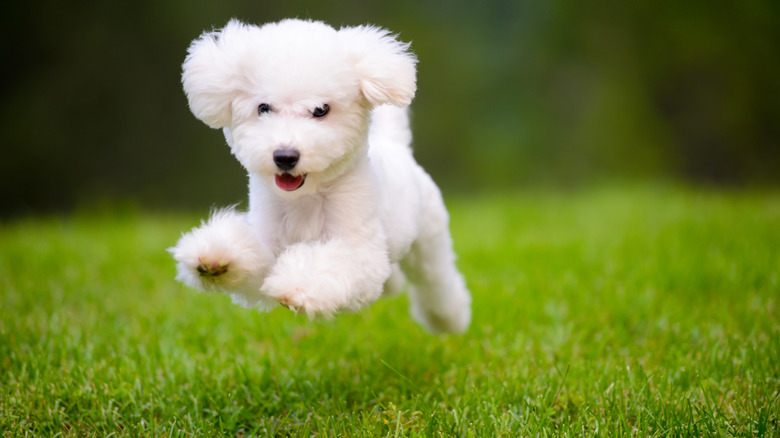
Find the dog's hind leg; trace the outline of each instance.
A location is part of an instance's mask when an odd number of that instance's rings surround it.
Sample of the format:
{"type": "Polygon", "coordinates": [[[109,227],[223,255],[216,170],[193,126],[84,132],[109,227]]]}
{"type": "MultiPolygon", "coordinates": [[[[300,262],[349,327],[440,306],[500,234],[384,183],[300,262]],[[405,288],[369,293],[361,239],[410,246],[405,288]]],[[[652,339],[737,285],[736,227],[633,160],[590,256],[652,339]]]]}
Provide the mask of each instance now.
{"type": "Polygon", "coordinates": [[[406,285],[407,281],[405,276],[400,267],[396,262],[391,265],[391,272],[390,276],[385,283],[384,286],[382,295],[386,297],[394,296],[400,294],[403,290],[406,285]]]}
{"type": "Polygon", "coordinates": [[[467,330],[471,316],[471,297],[464,280],[456,266],[451,237],[448,228],[448,215],[436,188],[425,205],[421,234],[401,263],[405,274],[410,283],[409,290],[412,316],[429,331],[436,334],[447,333],[459,333],[467,330]]]}

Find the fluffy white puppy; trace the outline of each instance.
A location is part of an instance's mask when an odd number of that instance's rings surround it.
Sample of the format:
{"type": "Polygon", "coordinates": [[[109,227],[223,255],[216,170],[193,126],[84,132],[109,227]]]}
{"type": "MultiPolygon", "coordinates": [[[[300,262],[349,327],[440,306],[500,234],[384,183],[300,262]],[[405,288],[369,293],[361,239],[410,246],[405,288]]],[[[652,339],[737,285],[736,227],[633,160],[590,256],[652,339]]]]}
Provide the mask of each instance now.
{"type": "Polygon", "coordinates": [[[384,294],[398,291],[408,284],[412,316],[432,333],[463,332],[470,322],[470,295],[455,265],[446,210],[437,186],[413,158],[406,106],[410,105],[416,90],[416,60],[409,47],[381,28],[366,26],[336,29],[317,21],[287,20],[258,27],[232,20],[222,30],[205,33],[191,44],[183,68],[182,83],[193,114],[212,128],[222,128],[229,147],[249,174],[249,209],[247,214],[228,209],[215,212],[207,222],[185,234],[171,251],[178,264],[177,279],[194,288],[230,292],[237,303],[266,310],[279,304],[312,317],[330,317],[338,311],[361,309],[384,294]]]}

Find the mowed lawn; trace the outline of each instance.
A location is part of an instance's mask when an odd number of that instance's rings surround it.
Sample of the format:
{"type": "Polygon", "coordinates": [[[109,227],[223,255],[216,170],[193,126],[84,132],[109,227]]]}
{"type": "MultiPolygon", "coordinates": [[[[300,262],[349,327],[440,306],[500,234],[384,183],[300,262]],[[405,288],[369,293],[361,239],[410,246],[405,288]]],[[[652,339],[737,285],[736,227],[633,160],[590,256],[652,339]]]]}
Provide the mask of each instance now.
{"type": "Polygon", "coordinates": [[[438,337],[428,335],[408,317],[406,296],[384,299],[359,313],[343,315],[333,321],[312,322],[283,308],[264,314],[233,305],[226,296],[196,293],[174,282],[174,264],[166,251],[184,231],[199,223],[200,216],[146,213],[128,209],[85,211],[62,218],[26,219],[0,224],[0,436],[322,436],[479,436],[780,436],[780,191],[722,192],[662,186],[594,189],[568,193],[538,191],[448,200],[460,266],[474,296],[474,323],[465,335],[438,337]]]}

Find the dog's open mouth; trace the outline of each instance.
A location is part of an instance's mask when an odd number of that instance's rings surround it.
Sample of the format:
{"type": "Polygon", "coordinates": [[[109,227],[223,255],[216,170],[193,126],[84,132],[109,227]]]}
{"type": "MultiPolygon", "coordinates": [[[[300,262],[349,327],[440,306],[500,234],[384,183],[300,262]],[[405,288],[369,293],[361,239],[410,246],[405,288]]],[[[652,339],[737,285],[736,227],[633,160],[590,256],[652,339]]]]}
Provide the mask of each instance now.
{"type": "Polygon", "coordinates": [[[278,187],[283,190],[288,191],[292,191],[296,190],[301,187],[304,183],[306,176],[306,174],[295,176],[287,172],[280,174],[275,174],[275,182],[278,187]]]}

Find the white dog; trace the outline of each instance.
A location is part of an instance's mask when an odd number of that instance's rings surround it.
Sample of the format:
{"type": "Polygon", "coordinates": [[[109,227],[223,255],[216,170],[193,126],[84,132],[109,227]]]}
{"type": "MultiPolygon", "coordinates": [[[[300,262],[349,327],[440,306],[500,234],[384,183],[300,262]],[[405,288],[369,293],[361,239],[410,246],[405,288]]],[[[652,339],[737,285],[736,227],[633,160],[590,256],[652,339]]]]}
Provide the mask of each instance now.
{"type": "Polygon", "coordinates": [[[413,159],[407,107],[416,92],[416,58],[408,51],[409,46],[382,29],[370,26],[336,29],[317,21],[287,20],[258,27],[232,20],[220,31],[205,33],[191,44],[183,68],[182,83],[193,114],[212,128],[222,128],[229,147],[249,174],[249,211],[243,214],[230,209],[215,212],[208,222],[184,235],[171,251],[178,263],[177,279],[194,288],[230,292],[235,302],[264,310],[280,304],[313,317],[330,317],[337,311],[360,309],[384,295],[399,291],[408,283],[412,315],[432,333],[461,332],[467,328],[471,317],[469,292],[456,266],[448,225],[448,215],[437,186],[413,159]]]}

